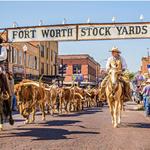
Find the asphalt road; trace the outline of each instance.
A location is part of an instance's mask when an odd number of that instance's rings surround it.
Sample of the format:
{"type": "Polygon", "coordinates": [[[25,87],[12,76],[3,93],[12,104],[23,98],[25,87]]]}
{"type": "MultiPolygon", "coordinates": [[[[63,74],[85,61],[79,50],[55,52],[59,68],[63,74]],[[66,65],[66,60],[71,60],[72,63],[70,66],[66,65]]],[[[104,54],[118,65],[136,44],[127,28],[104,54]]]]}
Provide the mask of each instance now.
{"type": "Polygon", "coordinates": [[[41,121],[41,115],[39,114],[36,115],[36,120],[34,124],[29,124],[25,125],[22,117],[18,114],[14,114],[15,121],[15,125],[12,127],[6,123],[4,131],[0,132],[0,150],[150,150],[150,118],[146,118],[143,111],[137,111],[135,110],[137,106],[133,103],[128,103],[125,110],[122,115],[122,123],[119,128],[113,128],[111,124],[111,120],[109,110],[107,106],[105,106],[102,108],[93,108],[87,109],[83,112],[66,114],[59,116],[56,115],[54,116],[47,115],[46,121],[41,121]]]}

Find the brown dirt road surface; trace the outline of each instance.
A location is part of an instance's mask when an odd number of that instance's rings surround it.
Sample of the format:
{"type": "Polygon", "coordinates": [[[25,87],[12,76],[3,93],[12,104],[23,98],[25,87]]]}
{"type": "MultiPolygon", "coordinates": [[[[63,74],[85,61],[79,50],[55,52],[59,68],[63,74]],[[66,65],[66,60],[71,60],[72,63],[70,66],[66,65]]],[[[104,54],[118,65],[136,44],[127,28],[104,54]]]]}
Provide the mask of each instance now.
{"type": "Polygon", "coordinates": [[[0,150],[150,150],[150,118],[146,118],[143,111],[137,111],[134,109],[138,106],[131,102],[126,105],[126,110],[122,114],[122,122],[119,128],[113,128],[111,124],[111,120],[109,110],[107,106],[105,106],[102,108],[90,108],[78,113],[74,113],[66,114],[59,116],[56,115],[54,116],[47,115],[46,121],[41,121],[41,115],[39,114],[36,115],[36,120],[34,124],[29,124],[25,125],[22,117],[18,114],[14,114],[15,124],[13,127],[6,123],[4,131],[0,132],[0,150]]]}

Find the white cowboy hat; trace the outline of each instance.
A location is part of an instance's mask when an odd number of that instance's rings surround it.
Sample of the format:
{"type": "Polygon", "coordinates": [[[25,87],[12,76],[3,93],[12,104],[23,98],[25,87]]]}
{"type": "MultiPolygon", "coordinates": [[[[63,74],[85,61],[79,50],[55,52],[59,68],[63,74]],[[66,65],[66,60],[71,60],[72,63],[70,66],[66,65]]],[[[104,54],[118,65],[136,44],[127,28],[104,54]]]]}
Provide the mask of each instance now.
{"type": "Polygon", "coordinates": [[[113,48],[112,46],[112,50],[111,48],[110,52],[114,52],[121,53],[118,49],[118,48],[114,46],[113,48]]]}
{"type": "Polygon", "coordinates": [[[146,83],[150,83],[150,77],[146,82],[146,83]]]}

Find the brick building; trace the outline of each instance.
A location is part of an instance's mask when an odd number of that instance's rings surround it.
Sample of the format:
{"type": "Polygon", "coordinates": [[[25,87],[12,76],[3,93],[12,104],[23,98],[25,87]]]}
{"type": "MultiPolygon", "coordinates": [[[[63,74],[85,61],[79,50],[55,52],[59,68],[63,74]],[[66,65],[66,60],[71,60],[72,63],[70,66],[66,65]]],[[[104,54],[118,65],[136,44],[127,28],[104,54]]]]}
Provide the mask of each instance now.
{"type": "Polygon", "coordinates": [[[98,81],[100,74],[100,64],[95,61],[92,57],[87,54],[81,54],[79,55],[58,55],[58,63],[61,64],[61,67],[59,69],[59,73],[60,75],[64,75],[65,79],[63,80],[66,82],[72,82],[73,80],[83,82],[90,82],[94,84],[98,81]],[[63,73],[62,71],[62,67],[63,65],[63,73]]]}
{"type": "Polygon", "coordinates": [[[148,57],[142,57],[141,62],[141,70],[142,74],[149,74],[150,72],[148,70],[148,65],[150,65],[150,56],[146,56],[148,57]]]}
{"type": "MultiPolygon", "coordinates": [[[[56,66],[57,62],[58,50],[58,42],[50,41],[46,42],[46,41],[42,42],[30,42],[10,43],[3,43],[3,45],[7,47],[8,53],[7,65],[8,69],[9,70],[13,71],[15,78],[20,78],[24,77],[31,78],[36,78],[43,74],[44,75],[53,75],[57,74],[57,70],[58,70],[56,66]]],[[[2,35],[3,39],[5,40],[7,35],[5,34],[2,35]]]]}

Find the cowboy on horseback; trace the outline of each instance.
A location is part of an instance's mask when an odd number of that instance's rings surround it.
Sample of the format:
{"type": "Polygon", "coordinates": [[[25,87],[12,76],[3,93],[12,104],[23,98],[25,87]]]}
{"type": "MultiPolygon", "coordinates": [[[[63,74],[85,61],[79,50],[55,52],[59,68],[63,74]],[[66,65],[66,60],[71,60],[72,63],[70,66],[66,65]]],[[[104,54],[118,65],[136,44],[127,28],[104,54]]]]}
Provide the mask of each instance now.
{"type": "Polygon", "coordinates": [[[5,66],[4,65],[5,61],[7,58],[7,51],[5,47],[1,47],[3,46],[1,45],[3,41],[2,37],[1,39],[0,37],[0,79],[2,83],[1,86],[1,92],[4,98],[7,99],[9,97],[10,91],[7,80],[6,75],[5,66]]]}
{"type": "MultiPolygon", "coordinates": [[[[120,78],[121,82],[122,80],[123,85],[124,93],[123,91],[124,95],[124,101],[128,101],[131,100],[130,89],[130,84],[127,77],[126,78],[125,72],[127,68],[127,65],[125,59],[121,56],[120,55],[121,52],[119,51],[117,47],[113,47],[111,51],[110,51],[112,54],[112,56],[108,58],[106,65],[106,71],[109,72],[109,71],[113,66],[112,67],[113,63],[114,63],[118,64],[117,68],[122,71],[120,78]]],[[[100,100],[106,100],[106,95],[105,90],[107,82],[109,78],[109,75],[107,75],[102,82],[100,86],[100,92],[99,97],[100,95],[100,100]]]]}
{"type": "Polygon", "coordinates": [[[12,96],[11,94],[8,78],[6,74],[5,67],[4,63],[7,58],[7,52],[6,48],[1,45],[3,43],[3,39],[1,37],[0,40],[0,130],[3,130],[3,118],[5,115],[5,119],[9,119],[9,122],[12,126],[14,123],[14,121],[12,117],[11,104],[11,96],[12,96]]]}

